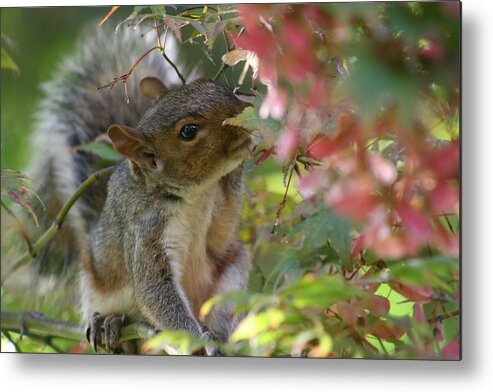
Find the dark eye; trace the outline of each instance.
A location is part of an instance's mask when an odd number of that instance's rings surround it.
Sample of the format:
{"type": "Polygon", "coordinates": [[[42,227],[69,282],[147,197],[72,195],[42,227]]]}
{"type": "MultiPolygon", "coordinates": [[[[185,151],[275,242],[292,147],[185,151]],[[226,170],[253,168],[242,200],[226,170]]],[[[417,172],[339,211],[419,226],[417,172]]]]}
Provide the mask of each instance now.
{"type": "Polygon", "coordinates": [[[181,128],[180,133],[180,138],[181,138],[186,141],[190,141],[194,139],[199,129],[198,125],[192,124],[186,124],[181,128]]]}

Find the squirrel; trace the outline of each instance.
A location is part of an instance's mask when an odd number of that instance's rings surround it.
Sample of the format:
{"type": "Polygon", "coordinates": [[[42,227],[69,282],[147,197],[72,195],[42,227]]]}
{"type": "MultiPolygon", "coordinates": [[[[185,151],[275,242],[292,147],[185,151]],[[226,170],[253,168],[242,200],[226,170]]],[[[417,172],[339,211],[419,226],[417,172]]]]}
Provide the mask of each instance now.
{"type": "Polygon", "coordinates": [[[76,148],[106,132],[116,151],[122,156],[109,180],[100,182],[85,192],[69,213],[58,240],[53,241],[43,258],[50,259],[50,248],[54,254],[64,251],[63,258],[79,259],[83,322],[87,325],[87,337],[96,351],[103,337],[108,350],[115,353],[122,349],[118,332],[129,321],[143,321],[157,330],[186,331],[200,338],[226,342],[240,316],[233,316],[230,304],[215,306],[204,320],[199,321],[199,311],[203,303],[213,296],[247,288],[251,261],[249,253],[237,238],[244,191],[243,163],[249,155],[251,140],[249,132],[243,128],[225,124],[225,120],[239,114],[248,105],[237,98],[231,90],[214,81],[200,79],[184,85],[168,89],[166,85],[173,84],[173,71],[161,56],[150,55],[142,59],[132,74],[133,80],[140,80],[139,92],[135,83],[128,82],[129,104],[124,102],[121,88],[97,90],[105,81],[130,69],[140,55],[146,51],[147,41],[126,31],[111,35],[102,29],[85,35],[79,42],[77,53],[60,64],[53,80],[44,85],[45,96],[38,115],[35,143],[38,157],[35,162],[37,176],[45,186],[43,194],[47,210],[44,220],[49,221],[57,209],[96,168],[98,157],[76,148]]]}

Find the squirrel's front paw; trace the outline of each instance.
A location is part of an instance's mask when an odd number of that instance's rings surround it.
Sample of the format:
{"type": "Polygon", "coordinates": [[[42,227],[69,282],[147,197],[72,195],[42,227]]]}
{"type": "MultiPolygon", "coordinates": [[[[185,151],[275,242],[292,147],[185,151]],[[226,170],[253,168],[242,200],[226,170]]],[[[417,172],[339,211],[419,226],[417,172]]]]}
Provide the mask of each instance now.
{"type": "Polygon", "coordinates": [[[114,353],[120,344],[120,334],[121,328],[125,326],[128,322],[128,319],[126,315],[116,315],[112,314],[103,316],[96,312],[95,312],[92,317],[86,330],[86,338],[97,353],[97,347],[102,345],[102,339],[103,335],[106,348],[110,353],[114,353]]]}
{"type": "Polygon", "coordinates": [[[213,344],[213,339],[212,334],[208,331],[206,331],[202,333],[201,338],[205,342],[204,349],[207,356],[217,356],[219,353],[218,349],[214,343],[213,344]]]}

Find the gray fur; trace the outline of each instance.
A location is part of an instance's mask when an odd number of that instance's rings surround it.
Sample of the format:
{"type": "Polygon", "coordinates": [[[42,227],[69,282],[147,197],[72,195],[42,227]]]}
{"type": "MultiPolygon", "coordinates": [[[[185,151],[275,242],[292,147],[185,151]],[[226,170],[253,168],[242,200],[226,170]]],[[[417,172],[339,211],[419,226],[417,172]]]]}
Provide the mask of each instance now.
{"type": "MultiPolygon", "coordinates": [[[[114,123],[136,128],[142,135],[142,151],[153,159],[155,166],[142,165],[137,157],[121,160],[108,182],[100,182],[82,197],[71,210],[62,234],[67,241],[59,241],[60,248],[71,248],[81,263],[82,316],[89,325],[122,325],[114,314],[127,314],[132,321],[144,321],[161,330],[185,330],[197,336],[209,335],[215,339],[225,341],[239,320],[231,316],[231,305],[216,307],[202,323],[197,318],[200,305],[211,296],[246,287],[250,265],[250,256],[236,238],[240,220],[244,186],[242,162],[248,155],[248,137],[245,130],[225,125],[224,120],[242,111],[245,105],[238,100],[231,91],[215,82],[202,80],[172,89],[152,104],[136,88],[143,77],[154,76],[165,81],[168,87],[176,82],[173,71],[156,52],[147,57],[135,70],[129,82],[130,105],[125,103],[121,86],[113,89],[95,90],[100,86],[129,70],[138,57],[150,47],[139,35],[128,32],[115,35],[100,30],[95,36],[90,34],[81,39],[75,56],[62,62],[53,81],[43,86],[46,96],[39,113],[35,140],[38,157],[35,176],[50,185],[43,194],[49,205],[48,218],[94,170],[95,156],[74,151],[74,147],[92,140],[114,123]],[[200,124],[200,136],[191,144],[178,138],[182,121],[200,124]],[[103,323],[100,315],[90,323],[95,312],[109,318],[103,323]]],[[[111,341],[117,340],[112,330],[111,341]]]]}

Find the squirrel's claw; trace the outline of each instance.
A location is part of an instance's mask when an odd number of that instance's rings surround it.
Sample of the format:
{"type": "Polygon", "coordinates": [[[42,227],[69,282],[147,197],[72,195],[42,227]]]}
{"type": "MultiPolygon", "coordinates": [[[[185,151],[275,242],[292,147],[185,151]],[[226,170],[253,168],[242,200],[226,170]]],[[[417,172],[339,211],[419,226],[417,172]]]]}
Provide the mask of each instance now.
{"type": "Polygon", "coordinates": [[[125,315],[110,315],[105,318],[103,325],[106,346],[109,352],[114,353],[120,344],[120,334],[121,328],[125,326],[128,322],[128,317],[125,315]]]}
{"type": "Polygon", "coordinates": [[[97,348],[100,341],[101,332],[101,328],[104,322],[105,316],[101,316],[98,312],[94,312],[92,317],[89,323],[88,327],[86,331],[86,336],[89,342],[93,348],[95,352],[97,352],[97,348]]]}
{"type": "Polygon", "coordinates": [[[112,314],[103,316],[96,312],[95,311],[90,321],[86,333],[87,339],[95,351],[95,353],[102,342],[102,336],[104,336],[104,342],[108,352],[113,353],[120,347],[120,334],[121,328],[128,324],[128,317],[125,315],[118,315],[112,314]]]}

